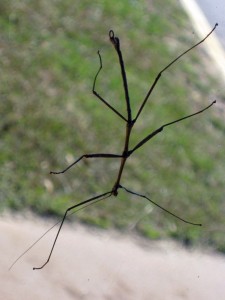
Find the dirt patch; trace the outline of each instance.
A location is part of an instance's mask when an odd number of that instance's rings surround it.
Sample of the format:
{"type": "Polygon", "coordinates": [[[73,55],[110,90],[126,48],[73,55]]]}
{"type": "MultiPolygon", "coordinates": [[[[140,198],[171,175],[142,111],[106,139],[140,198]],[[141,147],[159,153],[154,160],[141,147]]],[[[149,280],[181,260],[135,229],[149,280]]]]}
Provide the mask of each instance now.
{"type": "Polygon", "coordinates": [[[43,239],[16,264],[12,270],[8,271],[10,263],[44,232],[53,224],[36,218],[32,220],[23,220],[19,218],[13,219],[8,217],[1,219],[0,224],[1,235],[0,240],[1,251],[0,264],[0,291],[1,299],[7,300],[22,299],[65,299],[91,299],[105,300],[118,299],[126,300],[135,299],[173,300],[178,299],[196,299],[200,300],[225,299],[225,257],[214,254],[208,254],[197,251],[188,251],[168,242],[155,243],[138,238],[123,236],[115,232],[99,231],[88,229],[76,224],[64,227],[50,262],[42,271],[32,271],[32,266],[40,266],[46,259],[55,234],[54,230],[43,239]]]}

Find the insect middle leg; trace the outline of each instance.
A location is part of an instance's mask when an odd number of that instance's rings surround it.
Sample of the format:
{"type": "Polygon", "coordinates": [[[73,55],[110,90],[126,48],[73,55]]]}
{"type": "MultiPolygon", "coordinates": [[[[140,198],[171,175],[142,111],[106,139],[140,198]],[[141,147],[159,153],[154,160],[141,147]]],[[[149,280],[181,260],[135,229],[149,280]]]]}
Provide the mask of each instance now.
{"type": "Polygon", "coordinates": [[[122,155],[113,154],[99,153],[95,153],[93,154],[84,154],[81,156],[75,161],[63,170],[61,171],[50,171],[50,174],[60,174],[64,173],[80,161],[84,158],[120,158],[124,156],[122,155]]]}

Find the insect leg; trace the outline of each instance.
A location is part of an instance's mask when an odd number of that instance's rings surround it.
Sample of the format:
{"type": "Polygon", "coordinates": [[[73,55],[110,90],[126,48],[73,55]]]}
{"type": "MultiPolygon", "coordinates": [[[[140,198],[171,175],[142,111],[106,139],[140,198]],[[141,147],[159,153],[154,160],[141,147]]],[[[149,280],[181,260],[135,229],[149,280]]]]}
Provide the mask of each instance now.
{"type": "Polygon", "coordinates": [[[85,154],[81,156],[75,161],[63,170],[62,171],[54,172],[56,171],[51,171],[50,174],[60,174],[64,173],[80,161],[84,158],[118,158],[122,157],[122,155],[112,154],[98,153],[94,153],[96,154],[85,154]]]}
{"type": "Polygon", "coordinates": [[[82,206],[86,204],[94,201],[98,199],[102,198],[101,200],[105,199],[111,196],[112,194],[112,192],[110,191],[105,193],[104,193],[86,200],[79,203],[68,208],[65,213],[62,220],[59,228],[54,241],[52,247],[50,251],[50,253],[45,263],[40,267],[33,267],[33,270],[41,269],[49,262],[55,246],[57,240],[60,232],[62,228],[64,222],[69,211],[70,211],[78,207],[82,206]]]}

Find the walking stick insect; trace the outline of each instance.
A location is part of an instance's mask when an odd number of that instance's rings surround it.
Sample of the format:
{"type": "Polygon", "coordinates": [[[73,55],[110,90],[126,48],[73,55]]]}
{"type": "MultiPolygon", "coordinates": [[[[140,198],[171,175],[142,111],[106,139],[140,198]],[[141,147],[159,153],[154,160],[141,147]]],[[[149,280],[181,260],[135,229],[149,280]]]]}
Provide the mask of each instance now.
{"type": "MultiPolygon", "coordinates": [[[[109,39],[112,44],[113,45],[118,56],[124,91],[126,104],[127,116],[125,117],[102,97],[96,90],[96,82],[99,74],[102,68],[102,60],[99,50],[98,53],[100,65],[94,79],[92,91],[95,96],[126,123],[126,133],[123,150],[121,154],[101,153],[84,154],[62,171],[51,171],[50,174],[63,174],[79,162],[84,158],[113,158],[120,159],[120,165],[117,177],[111,190],[90,198],[68,208],[65,212],[61,222],[56,223],[53,227],[60,223],[60,225],[48,257],[46,261],[42,266],[32,268],[35,269],[42,269],[49,261],[66,217],[71,210],[78,209],[70,214],[72,214],[85,207],[112,196],[117,196],[120,189],[124,189],[127,193],[135,195],[139,197],[144,198],[162,210],[183,222],[197,226],[201,226],[201,224],[188,221],[182,218],[158,204],[145,195],[132,191],[121,185],[121,180],[124,168],[127,160],[132,154],[155,136],[164,130],[164,128],[202,113],[211,107],[217,101],[214,101],[206,107],[196,112],[164,124],[152,132],[143,139],[137,143],[133,149],[129,149],[129,143],[132,130],[158,81],[162,75],[166,70],[183,56],[206,40],[212,33],[218,25],[217,23],[213,28],[203,39],[182,53],[160,71],[155,78],[142,103],[135,117],[132,117],[132,111],[130,103],[130,99],[126,74],[125,67],[121,50],[119,38],[115,36],[113,30],[109,30],[109,39]]],[[[14,262],[10,268],[32,247],[36,244],[37,241],[14,262]]]]}

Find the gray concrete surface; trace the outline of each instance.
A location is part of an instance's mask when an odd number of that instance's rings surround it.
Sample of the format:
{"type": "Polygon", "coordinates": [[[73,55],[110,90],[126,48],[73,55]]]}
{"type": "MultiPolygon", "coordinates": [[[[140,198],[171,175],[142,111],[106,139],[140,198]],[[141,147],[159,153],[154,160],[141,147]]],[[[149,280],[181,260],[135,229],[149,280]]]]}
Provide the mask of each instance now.
{"type": "Polygon", "coordinates": [[[66,225],[60,237],[50,263],[42,271],[33,271],[31,267],[40,265],[45,261],[56,231],[52,231],[16,264],[12,270],[8,272],[8,268],[15,258],[20,254],[51,225],[40,219],[24,220],[20,218],[13,219],[9,217],[0,219],[0,246],[1,251],[0,262],[0,299],[8,300],[29,299],[35,300],[40,299],[86,299],[90,300],[113,299],[128,300],[132,299],[139,300],[174,300],[178,299],[191,300],[196,299],[200,300],[225,299],[225,257],[212,253],[204,253],[200,251],[190,251],[183,249],[172,243],[168,242],[155,243],[138,238],[123,236],[115,232],[96,231],[76,225],[66,225]]]}

